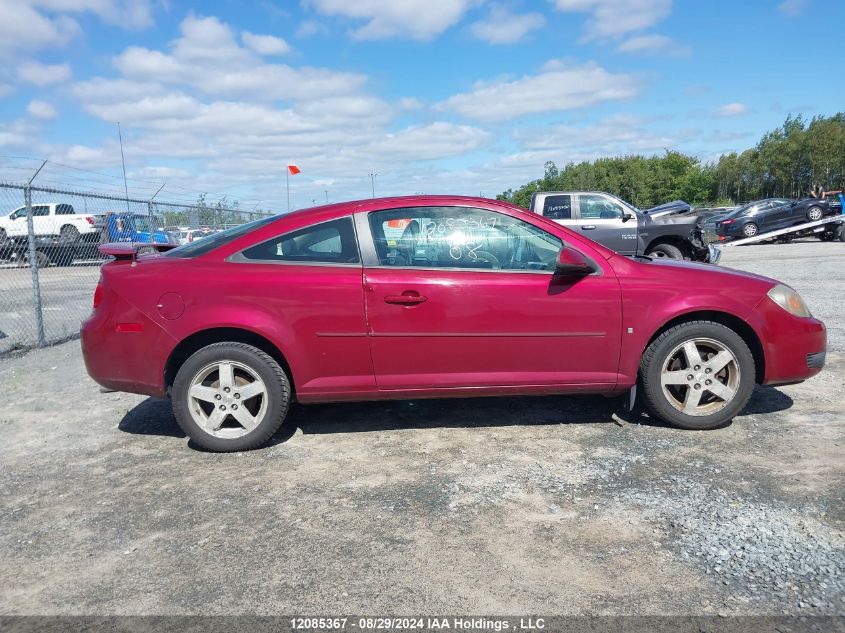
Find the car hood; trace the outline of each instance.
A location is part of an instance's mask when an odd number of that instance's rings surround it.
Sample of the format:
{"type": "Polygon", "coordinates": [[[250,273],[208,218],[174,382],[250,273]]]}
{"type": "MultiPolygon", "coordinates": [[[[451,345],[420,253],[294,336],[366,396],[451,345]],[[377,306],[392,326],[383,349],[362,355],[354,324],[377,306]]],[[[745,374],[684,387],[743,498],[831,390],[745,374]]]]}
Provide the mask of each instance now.
{"type": "Polygon", "coordinates": [[[633,259],[618,255],[608,261],[617,275],[624,298],[642,296],[661,297],[661,301],[654,302],[653,306],[672,304],[677,313],[700,311],[717,311],[732,314],[742,319],[748,318],[755,308],[778,281],[767,277],[716,265],[665,259],[633,259]]]}
{"type": "Polygon", "coordinates": [[[667,269],[674,272],[693,272],[698,275],[702,273],[712,275],[716,278],[722,278],[729,277],[746,279],[758,281],[770,286],[781,282],[765,276],[719,265],[709,264],[697,262],[674,260],[666,258],[654,258],[650,262],[643,260],[642,263],[661,269],[667,269]]]}
{"type": "Polygon", "coordinates": [[[687,214],[675,215],[665,215],[654,218],[647,214],[643,214],[643,225],[695,225],[698,221],[699,218],[697,214],[691,213],[685,213],[687,214]]]}
{"type": "Polygon", "coordinates": [[[644,213],[651,215],[660,213],[663,214],[680,214],[688,212],[691,210],[691,206],[683,200],[677,200],[659,205],[645,210],[644,213]]]}

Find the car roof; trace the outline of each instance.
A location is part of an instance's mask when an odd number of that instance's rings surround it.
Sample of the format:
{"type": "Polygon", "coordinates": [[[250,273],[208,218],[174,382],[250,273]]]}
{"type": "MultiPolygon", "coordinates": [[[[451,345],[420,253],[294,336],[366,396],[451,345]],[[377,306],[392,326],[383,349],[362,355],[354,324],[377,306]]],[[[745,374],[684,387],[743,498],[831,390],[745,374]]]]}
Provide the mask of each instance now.
{"type": "MultiPolygon", "coordinates": [[[[565,228],[551,220],[528,210],[508,202],[487,198],[456,195],[413,195],[353,200],[297,210],[289,213],[277,214],[273,220],[251,232],[237,238],[231,242],[214,249],[220,257],[225,257],[255,239],[255,233],[259,234],[259,240],[271,237],[278,229],[280,224],[285,224],[285,230],[295,230],[309,225],[332,220],[364,211],[376,211],[407,207],[446,206],[477,206],[481,208],[496,208],[507,214],[517,217],[522,216],[537,224],[545,224],[558,231],[565,228]]],[[[595,242],[591,247],[602,252],[606,259],[615,252],[595,242]]],[[[581,241],[581,237],[574,234],[575,242],[581,241]]]]}

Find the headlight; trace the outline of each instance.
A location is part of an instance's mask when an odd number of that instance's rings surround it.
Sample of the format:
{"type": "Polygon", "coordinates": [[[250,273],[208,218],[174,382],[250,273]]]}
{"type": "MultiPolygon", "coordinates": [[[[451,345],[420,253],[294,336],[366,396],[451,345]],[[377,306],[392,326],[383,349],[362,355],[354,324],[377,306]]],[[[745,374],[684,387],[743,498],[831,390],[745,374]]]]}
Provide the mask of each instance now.
{"type": "Polygon", "coordinates": [[[803,300],[795,290],[785,285],[779,284],[770,289],[767,294],[778,305],[788,312],[796,316],[803,317],[809,317],[812,315],[803,300]]]}

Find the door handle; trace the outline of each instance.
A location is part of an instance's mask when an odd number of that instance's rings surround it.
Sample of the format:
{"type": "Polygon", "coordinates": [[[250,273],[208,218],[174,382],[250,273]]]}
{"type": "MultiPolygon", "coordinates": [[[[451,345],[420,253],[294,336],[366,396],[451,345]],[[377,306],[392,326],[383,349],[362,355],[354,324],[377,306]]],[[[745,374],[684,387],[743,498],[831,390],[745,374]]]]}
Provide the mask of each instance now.
{"type": "Polygon", "coordinates": [[[407,292],[400,295],[388,295],[384,297],[384,303],[410,306],[417,305],[427,301],[427,297],[419,295],[418,293],[410,291],[412,292],[407,292]]]}
{"type": "Polygon", "coordinates": [[[595,230],[597,226],[593,225],[582,225],[581,228],[583,230],[595,230]]]}

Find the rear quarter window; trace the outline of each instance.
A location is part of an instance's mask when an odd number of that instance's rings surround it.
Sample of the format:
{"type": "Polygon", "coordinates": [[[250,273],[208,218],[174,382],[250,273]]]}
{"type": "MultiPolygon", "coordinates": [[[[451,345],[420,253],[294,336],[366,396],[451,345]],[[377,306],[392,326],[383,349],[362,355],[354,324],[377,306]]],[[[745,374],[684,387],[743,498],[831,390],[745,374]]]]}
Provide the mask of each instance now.
{"type": "Polygon", "coordinates": [[[571,208],[571,195],[553,195],[546,197],[543,203],[542,215],[550,219],[571,219],[572,215],[571,208]]]}
{"type": "Polygon", "coordinates": [[[198,257],[214,250],[254,230],[278,220],[280,216],[270,216],[228,229],[205,237],[197,241],[183,245],[165,253],[165,257],[186,258],[198,257]]]}

